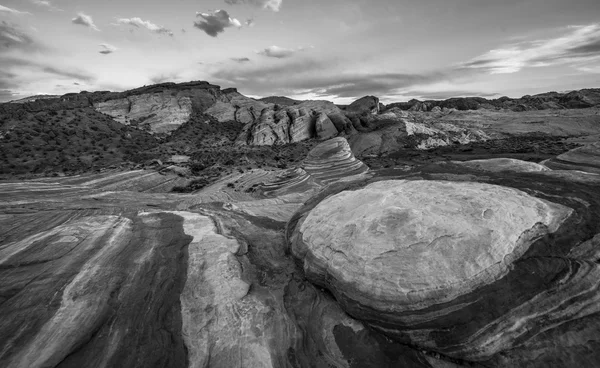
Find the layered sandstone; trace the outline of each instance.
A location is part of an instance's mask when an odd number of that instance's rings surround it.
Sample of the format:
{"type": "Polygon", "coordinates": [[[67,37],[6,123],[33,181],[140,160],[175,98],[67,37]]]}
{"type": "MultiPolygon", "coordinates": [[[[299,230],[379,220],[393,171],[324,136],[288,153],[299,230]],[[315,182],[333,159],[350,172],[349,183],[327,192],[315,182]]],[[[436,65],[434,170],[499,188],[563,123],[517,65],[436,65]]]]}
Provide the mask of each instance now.
{"type": "Polygon", "coordinates": [[[189,97],[173,95],[169,90],[164,92],[129,96],[125,98],[114,99],[94,104],[96,110],[111,116],[115,120],[126,125],[135,125],[141,127],[146,127],[150,132],[157,133],[170,133],[189,120],[192,112],[192,102],[189,97]]]}
{"type": "Polygon", "coordinates": [[[326,184],[339,181],[350,181],[365,178],[369,170],[367,166],[361,161],[355,158],[346,139],[342,137],[338,137],[325,141],[314,148],[309,153],[303,164],[304,170],[316,180],[326,184]]]}

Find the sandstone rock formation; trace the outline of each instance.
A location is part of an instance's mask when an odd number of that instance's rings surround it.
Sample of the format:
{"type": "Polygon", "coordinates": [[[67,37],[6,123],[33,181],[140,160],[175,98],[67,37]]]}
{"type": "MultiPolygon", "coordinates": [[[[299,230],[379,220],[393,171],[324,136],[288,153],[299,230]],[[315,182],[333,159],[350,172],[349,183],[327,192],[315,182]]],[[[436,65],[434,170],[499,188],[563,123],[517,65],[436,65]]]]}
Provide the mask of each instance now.
{"type": "MultiPolygon", "coordinates": [[[[509,361],[515,364],[527,354],[526,349],[504,355],[497,354],[531,342],[542,356],[553,356],[566,362],[595,360],[589,352],[583,358],[558,354],[550,333],[541,338],[538,334],[594,315],[599,294],[595,290],[600,267],[579,258],[557,261],[543,256],[557,253],[560,246],[575,247],[579,242],[571,238],[568,246],[560,240],[571,237],[580,214],[583,207],[570,200],[568,206],[537,198],[511,187],[461,181],[407,180],[380,181],[327,192],[312,201],[294,217],[288,230],[291,251],[303,266],[308,278],[318,285],[328,288],[351,316],[362,320],[396,340],[429,349],[458,358],[499,366],[509,361]],[[564,309],[556,310],[557,300],[564,300],[564,309]],[[526,287],[522,277],[530,278],[526,287]],[[564,271],[564,278],[554,279],[564,271]],[[582,292],[588,297],[578,299],[582,292]]],[[[576,344],[586,344],[583,334],[575,338],[576,344]]],[[[433,173],[432,177],[453,177],[433,173]]],[[[531,177],[520,181],[524,186],[531,177]]],[[[599,327],[595,318],[593,330],[599,327]]]]}
{"type": "Polygon", "coordinates": [[[160,93],[132,96],[122,99],[116,99],[98,103],[94,106],[97,110],[110,116],[117,121],[126,125],[134,124],[140,126],[148,126],[148,130],[157,133],[167,133],[174,130],[187,121],[188,121],[192,112],[192,104],[189,97],[181,97],[173,96],[167,91],[160,93]]]}
{"type": "Polygon", "coordinates": [[[292,106],[280,107],[277,111],[273,105],[262,110],[258,119],[246,125],[237,140],[238,144],[261,145],[269,145],[299,142],[311,138],[327,139],[345,131],[352,130],[352,124],[333,103],[326,101],[306,101],[292,106]]]}
{"type": "Polygon", "coordinates": [[[357,180],[357,179],[364,178],[369,170],[367,166],[361,161],[355,158],[346,139],[342,137],[337,137],[322,143],[311,150],[303,164],[303,169],[317,181],[327,184],[333,182],[357,180]]]}
{"type": "Polygon", "coordinates": [[[380,111],[380,106],[379,99],[374,96],[365,96],[355,101],[346,107],[346,111],[360,114],[361,113],[378,114],[380,111]]]}

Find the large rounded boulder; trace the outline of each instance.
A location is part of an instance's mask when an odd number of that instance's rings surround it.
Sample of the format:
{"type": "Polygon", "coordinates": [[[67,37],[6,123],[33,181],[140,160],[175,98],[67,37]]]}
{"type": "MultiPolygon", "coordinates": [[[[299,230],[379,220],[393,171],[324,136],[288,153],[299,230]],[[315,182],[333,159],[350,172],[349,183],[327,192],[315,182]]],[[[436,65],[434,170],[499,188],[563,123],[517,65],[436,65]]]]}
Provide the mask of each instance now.
{"type": "Polygon", "coordinates": [[[537,197],[512,187],[478,182],[427,180],[383,180],[353,186],[322,195],[307,204],[289,224],[288,237],[292,253],[301,264],[309,281],[330,290],[348,313],[398,341],[436,351],[456,358],[481,361],[490,359],[498,353],[515,347],[545,330],[587,314],[600,311],[594,304],[599,300],[597,291],[582,298],[580,293],[599,287],[600,269],[597,264],[557,257],[530,256],[548,249],[548,253],[556,252],[565,236],[559,234],[564,227],[570,227],[577,217],[573,208],[537,197]]]}

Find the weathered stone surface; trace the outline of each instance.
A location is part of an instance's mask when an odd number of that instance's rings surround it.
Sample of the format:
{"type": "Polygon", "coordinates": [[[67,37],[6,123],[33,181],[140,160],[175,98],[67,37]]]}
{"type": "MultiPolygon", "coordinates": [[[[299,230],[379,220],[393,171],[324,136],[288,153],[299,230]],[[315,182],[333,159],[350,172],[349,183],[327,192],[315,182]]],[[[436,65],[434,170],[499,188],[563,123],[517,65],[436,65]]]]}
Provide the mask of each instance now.
{"type": "Polygon", "coordinates": [[[244,96],[236,91],[227,91],[229,92],[218,95],[218,98],[213,105],[204,111],[207,115],[214,116],[219,122],[232,121],[237,121],[244,124],[248,124],[254,122],[260,115],[263,109],[267,108],[269,105],[244,96]]]}
{"type": "Polygon", "coordinates": [[[259,118],[252,123],[246,125],[237,140],[238,144],[261,145],[267,145],[291,143],[298,142],[312,138],[326,139],[335,136],[341,132],[353,133],[352,123],[343,114],[339,108],[329,101],[305,101],[298,104],[289,106],[280,106],[276,111],[274,104],[262,110],[259,118]]]}
{"type": "Polygon", "coordinates": [[[316,130],[316,134],[317,138],[323,140],[331,138],[335,136],[339,133],[335,126],[326,114],[320,113],[317,118],[315,124],[316,130]]]}
{"type": "Polygon", "coordinates": [[[360,190],[342,192],[323,201],[310,212],[297,228],[297,238],[292,248],[296,256],[303,260],[305,269],[309,277],[317,279],[332,279],[332,285],[348,298],[374,309],[389,312],[404,312],[408,310],[420,309],[451,300],[480,286],[494,281],[506,274],[512,262],[525,253],[533,241],[547,232],[554,232],[571,212],[569,208],[534,198],[513,189],[482,184],[426,181],[384,181],[371,184],[360,190]]]}
{"type": "Polygon", "coordinates": [[[177,96],[168,91],[160,93],[136,95],[125,98],[109,100],[105,102],[101,102],[94,104],[96,110],[109,115],[119,122],[127,125],[134,124],[140,126],[148,126],[149,131],[156,133],[168,133],[176,129],[184,123],[188,121],[192,111],[192,103],[190,97],[177,96]]]}
{"type": "MultiPolygon", "coordinates": [[[[168,193],[188,180],[173,173],[149,170],[111,171],[76,176],[0,182],[0,357],[1,367],[359,367],[413,367],[600,366],[600,328],[599,175],[573,170],[529,171],[529,164],[492,160],[492,167],[511,170],[480,170],[453,164],[423,166],[409,172],[394,169],[370,170],[353,156],[345,139],[338,136],[315,147],[301,166],[285,170],[261,169],[238,171],[193,194],[168,193]],[[347,240],[322,247],[332,260],[329,268],[308,267],[294,258],[285,243],[304,222],[303,232],[347,240]],[[372,189],[389,181],[403,184],[386,195],[372,189]],[[357,197],[338,209],[328,201],[353,193],[357,197]],[[310,226],[306,220],[316,208],[322,214],[310,226]],[[337,277],[354,280],[342,286],[337,277]]],[[[382,147],[392,147],[392,140],[381,135],[382,147]]]]}
{"type": "Polygon", "coordinates": [[[475,177],[451,175],[461,182],[429,181],[444,176],[438,173],[428,175],[428,180],[382,181],[326,191],[310,202],[291,220],[288,232],[292,253],[299,259],[311,281],[330,290],[348,313],[396,340],[469,361],[484,361],[486,366],[527,363],[534,367],[534,355],[546,362],[598,362],[599,358],[589,349],[595,342],[587,337],[599,328],[597,316],[599,266],[590,260],[598,258],[593,239],[567,255],[568,251],[590,237],[589,226],[597,230],[597,223],[585,213],[592,208],[597,211],[598,201],[591,184],[571,184],[573,199],[561,197],[565,182],[544,179],[548,172],[512,174],[508,171],[497,175],[491,171],[484,180],[516,184],[544,191],[543,197],[559,200],[563,205],[536,198],[510,187],[469,182],[475,177]],[[583,317],[589,319],[588,332],[576,332],[567,326],[576,326],[583,317]],[[570,338],[557,340],[558,331],[571,331],[570,338]]]}

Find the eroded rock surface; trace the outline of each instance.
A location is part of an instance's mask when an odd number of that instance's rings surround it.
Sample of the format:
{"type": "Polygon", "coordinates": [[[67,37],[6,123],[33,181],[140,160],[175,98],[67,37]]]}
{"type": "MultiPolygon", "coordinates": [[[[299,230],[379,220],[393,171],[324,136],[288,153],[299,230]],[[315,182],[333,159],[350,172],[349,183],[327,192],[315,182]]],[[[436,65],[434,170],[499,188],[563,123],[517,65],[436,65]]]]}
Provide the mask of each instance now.
{"type": "Polygon", "coordinates": [[[149,131],[156,133],[168,133],[175,130],[180,126],[189,120],[192,110],[192,103],[189,97],[172,96],[170,92],[166,91],[161,93],[137,95],[121,99],[116,99],[98,103],[94,105],[97,110],[110,116],[117,121],[123,124],[128,125],[133,124],[138,125],[147,126],[149,131]]]}
{"type": "Polygon", "coordinates": [[[576,170],[516,171],[522,163],[496,164],[509,170],[482,170],[457,164],[429,165],[407,172],[400,169],[370,170],[353,155],[345,138],[338,137],[319,143],[299,166],[283,170],[257,169],[238,171],[192,194],[176,194],[169,191],[187,180],[170,171],[132,170],[0,183],[0,367],[398,367],[599,366],[600,325],[599,292],[600,204],[597,175],[576,170]],[[288,247],[288,241],[313,233],[306,240],[323,242],[319,257],[310,254],[306,246],[288,247]]]}
{"type": "MultiPolygon", "coordinates": [[[[580,318],[592,318],[593,330],[597,330],[598,265],[574,253],[571,258],[554,259],[556,254],[567,255],[569,249],[577,246],[581,240],[573,239],[575,228],[580,228],[582,206],[577,201],[590,196],[581,192],[572,200],[549,194],[561,190],[545,188],[545,199],[536,198],[511,186],[524,188],[533,177],[519,179],[509,187],[472,182],[473,177],[432,173],[427,180],[386,180],[330,191],[309,202],[292,220],[288,234],[292,253],[302,264],[308,278],[316,284],[329,289],[347,312],[394,339],[457,358],[501,366],[507,362],[534,361],[527,349],[518,346],[533,346],[545,361],[588,362],[598,359],[591,353],[577,357],[570,347],[588,346],[587,333],[572,335],[571,340],[551,343],[556,333],[540,333],[571,324],[575,325],[580,318]],[[461,181],[435,181],[445,178],[461,181]]],[[[542,182],[545,172],[530,173],[542,182]]],[[[505,170],[501,175],[510,175],[514,180],[523,173],[508,174],[505,170]]],[[[494,177],[491,182],[498,182],[502,176],[494,177]]],[[[587,231],[583,238],[592,236],[587,231]]]]}

